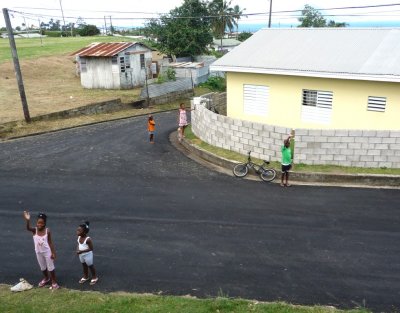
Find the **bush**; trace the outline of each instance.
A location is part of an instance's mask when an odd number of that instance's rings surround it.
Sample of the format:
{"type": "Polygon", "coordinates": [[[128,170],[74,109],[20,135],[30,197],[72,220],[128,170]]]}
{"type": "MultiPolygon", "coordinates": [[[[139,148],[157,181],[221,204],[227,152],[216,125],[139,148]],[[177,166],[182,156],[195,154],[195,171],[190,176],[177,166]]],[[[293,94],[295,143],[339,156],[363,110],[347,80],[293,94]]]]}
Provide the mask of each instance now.
{"type": "Polygon", "coordinates": [[[49,37],[61,37],[61,31],[53,31],[45,30],[44,29],[43,34],[49,37]]]}
{"type": "Polygon", "coordinates": [[[79,29],[77,31],[80,36],[94,36],[99,34],[100,32],[100,30],[94,25],[85,25],[81,28],[77,28],[79,29]]]}
{"type": "Polygon", "coordinates": [[[170,68],[168,68],[166,73],[168,80],[172,80],[175,81],[176,79],[176,71],[174,69],[170,68]]]}
{"type": "Polygon", "coordinates": [[[243,32],[238,35],[238,40],[242,42],[251,37],[253,34],[249,32],[243,32]]]}
{"type": "Polygon", "coordinates": [[[211,91],[215,91],[222,92],[226,91],[226,79],[225,77],[217,76],[210,76],[207,81],[199,85],[200,87],[204,87],[210,89],[211,91]]]}

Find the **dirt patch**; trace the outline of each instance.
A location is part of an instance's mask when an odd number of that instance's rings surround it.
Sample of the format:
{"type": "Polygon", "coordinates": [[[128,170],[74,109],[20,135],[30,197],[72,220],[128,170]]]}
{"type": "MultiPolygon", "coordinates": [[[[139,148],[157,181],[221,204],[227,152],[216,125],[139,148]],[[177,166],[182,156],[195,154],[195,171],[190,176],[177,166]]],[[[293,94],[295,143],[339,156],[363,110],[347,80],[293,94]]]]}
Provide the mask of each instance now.
{"type": "MultiPolygon", "coordinates": [[[[84,89],[80,83],[80,78],[75,75],[75,66],[73,57],[67,55],[53,56],[21,61],[21,67],[30,114],[31,117],[78,107],[92,103],[119,98],[125,103],[131,102],[138,99],[140,88],[129,90],[84,89]]],[[[23,119],[23,113],[13,66],[12,62],[0,63],[0,124],[6,122],[19,120],[23,119]]]]}

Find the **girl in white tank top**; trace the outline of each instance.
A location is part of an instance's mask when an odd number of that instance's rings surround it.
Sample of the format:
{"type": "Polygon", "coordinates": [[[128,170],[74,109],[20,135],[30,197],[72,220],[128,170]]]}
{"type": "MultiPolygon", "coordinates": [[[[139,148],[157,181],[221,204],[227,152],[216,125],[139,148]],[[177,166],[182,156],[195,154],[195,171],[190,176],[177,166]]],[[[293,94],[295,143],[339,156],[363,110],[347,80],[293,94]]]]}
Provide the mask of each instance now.
{"type": "Polygon", "coordinates": [[[78,228],[76,232],[78,236],[77,243],[78,243],[77,248],[77,252],[79,259],[82,264],[83,268],[83,277],[79,281],[80,284],[82,284],[89,280],[89,268],[92,277],[89,284],[93,285],[98,282],[98,278],[95,268],[93,264],[93,243],[90,237],[86,236],[89,231],[89,222],[87,221],[77,227],[78,228]]]}

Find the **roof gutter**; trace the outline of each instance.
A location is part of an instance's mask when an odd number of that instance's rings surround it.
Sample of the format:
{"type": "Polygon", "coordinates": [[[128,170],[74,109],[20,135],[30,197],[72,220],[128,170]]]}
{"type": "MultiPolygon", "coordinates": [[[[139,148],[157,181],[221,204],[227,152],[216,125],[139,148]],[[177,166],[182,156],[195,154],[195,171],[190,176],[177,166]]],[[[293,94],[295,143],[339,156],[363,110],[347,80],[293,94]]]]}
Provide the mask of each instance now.
{"type": "Polygon", "coordinates": [[[381,74],[383,75],[375,75],[359,73],[345,73],[325,72],[303,71],[298,70],[278,69],[259,68],[243,67],[230,66],[218,65],[210,65],[210,71],[236,72],[241,73],[266,74],[292,76],[312,77],[336,79],[357,80],[373,81],[392,82],[400,82],[400,76],[381,74]]]}

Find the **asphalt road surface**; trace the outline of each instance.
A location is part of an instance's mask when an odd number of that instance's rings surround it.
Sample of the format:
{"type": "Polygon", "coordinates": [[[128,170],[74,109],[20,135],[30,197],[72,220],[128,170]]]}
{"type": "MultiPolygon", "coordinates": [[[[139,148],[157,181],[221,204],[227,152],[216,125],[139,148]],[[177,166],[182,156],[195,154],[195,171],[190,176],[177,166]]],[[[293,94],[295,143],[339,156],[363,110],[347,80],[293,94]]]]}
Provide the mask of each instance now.
{"type": "Polygon", "coordinates": [[[57,251],[56,271],[60,286],[86,290],[146,292],[204,297],[219,295],[269,301],[281,300],[296,304],[311,304],[332,305],[342,308],[364,307],[386,311],[400,309],[400,190],[297,186],[282,189],[279,185],[240,179],[214,172],[188,158],[170,144],[167,136],[176,129],[176,112],[155,115],[157,130],[154,145],[147,142],[146,117],[138,117],[0,143],[0,283],[15,284],[21,276],[35,284],[42,278],[35,256],[31,235],[25,228],[22,211],[27,208],[35,215],[40,211],[46,212],[57,251]],[[95,287],[80,286],[81,266],[76,255],[76,227],[84,220],[90,220],[95,252],[95,263],[100,279],[95,287]]]}

